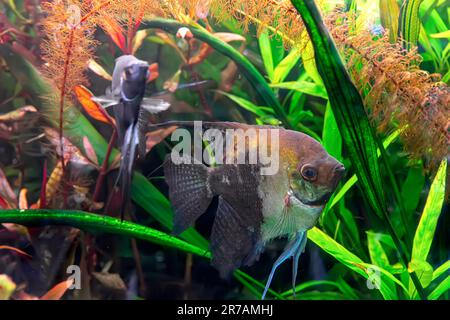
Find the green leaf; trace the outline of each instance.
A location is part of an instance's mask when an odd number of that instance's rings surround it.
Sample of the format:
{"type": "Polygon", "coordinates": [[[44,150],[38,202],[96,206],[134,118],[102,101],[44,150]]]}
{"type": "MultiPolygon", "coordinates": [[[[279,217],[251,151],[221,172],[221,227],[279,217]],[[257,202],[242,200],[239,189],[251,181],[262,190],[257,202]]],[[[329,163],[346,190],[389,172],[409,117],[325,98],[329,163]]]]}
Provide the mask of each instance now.
{"type": "Polygon", "coordinates": [[[450,260],[448,260],[440,266],[434,270],[432,280],[433,281],[449,270],[450,270],[450,260]]]}
{"type": "Polygon", "coordinates": [[[446,175],[447,161],[445,158],[441,163],[439,168],[430,188],[426,203],[417,228],[413,242],[412,257],[412,261],[427,261],[428,254],[433,240],[438,220],[443,204],[445,196],[445,189],[446,175]]]}
{"type": "Polygon", "coordinates": [[[377,266],[365,263],[357,256],[352,253],[318,228],[314,227],[308,231],[308,238],[321,248],[323,250],[332,256],[337,260],[352,270],[365,278],[369,281],[373,278],[373,270],[379,273],[381,278],[378,282],[380,292],[385,299],[393,299],[398,298],[395,289],[395,283],[399,286],[407,293],[406,289],[402,283],[386,270],[377,266]]]}
{"type": "Polygon", "coordinates": [[[417,45],[418,40],[420,31],[420,26],[419,9],[421,4],[423,0],[407,0],[403,2],[400,13],[399,22],[398,36],[402,38],[405,41],[404,46],[409,50],[417,45]]]}
{"type": "Polygon", "coordinates": [[[312,82],[304,81],[293,81],[291,82],[286,82],[273,84],[269,85],[273,88],[280,88],[284,89],[293,90],[314,96],[319,97],[326,99],[328,98],[325,88],[321,85],[318,85],[312,82]]]}
{"type": "Polygon", "coordinates": [[[329,103],[327,103],[326,111],[325,112],[323,129],[322,134],[322,139],[323,145],[327,152],[338,160],[342,161],[342,138],[340,134],[338,126],[331,107],[329,103]]]}
{"type": "Polygon", "coordinates": [[[273,76],[272,83],[277,84],[281,82],[286,78],[297,63],[300,58],[300,56],[299,52],[295,49],[294,49],[290,51],[290,52],[276,67],[273,73],[273,76]]]}
{"type": "Polygon", "coordinates": [[[380,0],[379,4],[380,10],[380,17],[382,26],[389,31],[390,41],[393,43],[397,41],[398,28],[399,14],[400,10],[398,4],[396,0],[380,0]]]}
{"type": "Polygon", "coordinates": [[[81,211],[71,210],[0,210],[0,221],[3,223],[13,223],[33,226],[38,225],[65,225],[89,231],[96,232],[111,233],[139,239],[157,244],[175,248],[185,252],[194,254],[205,257],[210,257],[210,253],[206,250],[186,242],[163,232],[128,221],[124,221],[107,215],[100,215],[81,211]]]}
{"type": "Polygon", "coordinates": [[[450,276],[448,276],[429,294],[428,299],[431,300],[436,300],[443,294],[449,291],[450,289],[450,276]]]}
{"type": "MultiPolygon", "coordinates": [[[[345,195],[352,186],[358,181],[358,177],[354,173],[351,177],[336,194],[329,205],[327,205],[326,210],[329,210],[337,204],[345,195]]],[[[396,140],[399,135],[400,132],[401,131],[397,130],[387,137],[383,143],[383,147],[386,149],[392,142],[396,140]]],[[[376,154],[380,155],[380,153],[378,149],[376,154]]]]}
{"type": "Polygon", "coordinates": [[[262,107],[257,106],[252,103],[251,101],[245,99],[229,93],[221,91],[217,91],[219,92],[227,97],[236,103],[241,107],[255,114],[260,117],[264,117],[268,115],[263,111],[262,107]]]}
{"type": "Polygon", "coordinates": [[[314,50],[314,46],[309,38],[302,53],[302,59],[305,70],[309,77],[317,84],[322,84],[323,82],[316,65],[314,50]]]}
{"type": "MultiPolygon", "coordinates": [[[[426,261],[412,260],[409,264],[408,268],[410,272],[415,272],[417,275],[423,287],[426,288],[431,283],[433,275],[433,269],[431,265],[427,262],[426,261]]],[[[414,287],[410,281],[410,296],[412,297],[416,295],[415,292],[416,291],[414,287]]]]}
{"type": "Polygon", "coordinates": [[[272,52],[269,35],[267,30],[265,30],[265,31],[261,33],[258,39],[259,46],[261,54],[262,59],[268,76],[272,83],[274,76],[274,65],[273,61],[272,52]]]}
{"type": "Polygon", "coordinates": [[[439,33],[431,34],[430,36],[433,38],[448,38],[446,39],[450,38],[450,30],[447,30],[447,31],[439,33]]]}
{"type": "Polygon", "coordinates": [[[369,252],[372,263],[380,267],[385,268],[389,267],[390,265],[388,257],[381,243],[380,239],[379,234],[374,232],[369,231],[367,232],[368,248],[369,252]]]}

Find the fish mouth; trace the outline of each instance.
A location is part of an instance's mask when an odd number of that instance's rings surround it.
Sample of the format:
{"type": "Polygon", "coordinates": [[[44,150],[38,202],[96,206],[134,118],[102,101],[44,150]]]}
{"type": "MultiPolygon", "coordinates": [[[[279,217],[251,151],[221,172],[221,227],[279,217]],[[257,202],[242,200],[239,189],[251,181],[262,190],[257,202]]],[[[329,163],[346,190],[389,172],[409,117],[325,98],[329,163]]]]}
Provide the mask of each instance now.
{"type": "Polygon", "coordinates": [[[323,196],[317,199],[313,200],[306,200],[299,196],[299,194],[292,190],[291,191],[295,198],[303,204],[307,206],[314,207],[320,207],[325,206],[329,199],[330,199],[332,192],[325,193],[323,196]]]}

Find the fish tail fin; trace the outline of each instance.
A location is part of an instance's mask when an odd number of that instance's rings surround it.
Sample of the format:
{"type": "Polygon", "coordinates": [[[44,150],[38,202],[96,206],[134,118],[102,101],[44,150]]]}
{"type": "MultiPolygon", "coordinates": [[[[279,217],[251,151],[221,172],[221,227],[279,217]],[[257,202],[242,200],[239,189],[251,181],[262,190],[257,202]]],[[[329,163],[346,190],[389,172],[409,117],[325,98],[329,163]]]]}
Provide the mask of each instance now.
{"type": "Polygon", "coordinates": [[[194,224],[197,219],[206,211],[212,200],[213,196],[208,180],[209,174],[209,170],[204,164],[176,164],[170,159],[170,155],[167,155],[164,165],[164,171],[165,179],[169,187],[169,197],[174,208],[175,213],[174,218],[174,224],[173,233],[179,234],[194,224]]]}
{"type": "Polygon", "coordinates": [[[130,193],[133,171],[134,162],[136,157],[136,151],[138,143],[138,128],[136,124],[131,124],[126,130],[122,146],[121,153],[121,162],[115,186],[119,184],[122,196],[121,206],[120,210],[121,220],[123,221],[126,209],[130,200],[130,193]]]}

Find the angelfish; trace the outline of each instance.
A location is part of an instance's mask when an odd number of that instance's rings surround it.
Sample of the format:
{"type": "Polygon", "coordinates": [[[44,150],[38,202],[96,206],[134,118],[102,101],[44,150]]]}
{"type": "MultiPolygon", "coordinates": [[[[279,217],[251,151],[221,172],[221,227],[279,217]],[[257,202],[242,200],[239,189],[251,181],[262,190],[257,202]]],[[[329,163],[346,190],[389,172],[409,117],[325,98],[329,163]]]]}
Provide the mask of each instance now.
{"type": "MultiPolygon", "coordinates": [[[[265,166],[261,163],[230,164],[224,161],[222,165],[208,166],[198,162],[176,164],[171,160],[169,155],[164,164],[165,179],[169,187],[169,195],[174,211],[174,232],[178,234],[190,227],[207,209],[214,197],[218,197],[218,207],[214,219],[210,242],[212,257],[212,265],[218,269],[222,277],[227,278],[237,268],[243,265],[252,265],[258,258],[268,241],[280,237],[288,237],[289,241],[283,252],[273,265],[262,298],[264,299],[277,267],[288,258],[293,257],[292,286],[295,288],[299,256],[304,251],[307,231],[315,225],[325,205],[336,188],[345,171],[344,165],[328,154],[321,144],[308,135],[279,127],[257,126],[227,122],[215,123],[203,123],[203,127],[214,128],[224,131],[229,128],[246,130],[278,130],[279,156],[278,172],[271,175],[261,175],[261,169],[265,166]]],[[[259,148],[264,141],[248,141],[246,151],[235,150],[235,152],[247,152],[252,148],[259,148]]],[[[181,126],[186,126],[186,122],[177,122],[181,126]]],[[[176,120],[169,125],[178,125],[176,120]]]]}
{"type": "Polygon", "coordinates": [[[149,64],[145,61],[140,60],[131,55],[124,55],[116,59],[112,80],[111,88],[107,90],[106,95],[99,97],[94,97],[93,100],[99,102],[105,108],[112,107],[116,123],[118,139],[118,145],[121,150],[121,162],[117,179],[115,185],[119,184],[122,193],[121,214],[122,220],[129,201],[132,176],[134,164],[137,157],[137,148],[139,145],[139,154],[141,157],[145,155],[145,136],[142,129],[148,120],[148,114],[161,112],[168,109],[170,104],[162,100],[144,97],[147,81],[150,75],[149,64]]]}

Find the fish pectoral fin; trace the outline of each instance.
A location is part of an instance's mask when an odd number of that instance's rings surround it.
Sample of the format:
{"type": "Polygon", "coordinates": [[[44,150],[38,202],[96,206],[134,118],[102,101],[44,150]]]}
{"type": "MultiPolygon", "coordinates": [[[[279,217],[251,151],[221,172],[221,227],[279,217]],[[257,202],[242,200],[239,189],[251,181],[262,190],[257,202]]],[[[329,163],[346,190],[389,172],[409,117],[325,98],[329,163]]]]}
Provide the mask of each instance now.
{"type": "Polygon", "coordinates": [[[142,110],[152,114],[158,113],[164,111],[165,111],[170,107],[170,103],[164,100],[160,99],[145,97],[142,99],[141,108],[142,110]]]}
{"type": "Polygon", "coordinates": [[[115,99],[114,99],[110,96],[94,96],[90,99],[93,101],[98,103],[105,109],[106,109],[119,103],[119,101],[115,99]]]}
{"type": "Polygon", "coordinates": [[[222,196],[219,196],[219,203],[211,234],[212,265],[218,269],[222,278],[228,278],[235,269],[241,266],[248,256],[253,252],[258,245],[259,237],[259,229],[245,221],[243,216],[247,212],[239,212],[232,207],[222,196]]]}
{"type": "Polygon", "coordinates": [[[306,232],[297,232],[295,238],[290,242],[288,244],[283,252],[275,262],[272,268],[263,293],[261,299],[264,300],[271,283],[276,270],[281,264],[289,258],[293,256],[293,278],[292,280],[294,293],[295,291],[295,283],[297,275],[298,262],[299,258],[305,247],[306,243],[306,232]]]}

